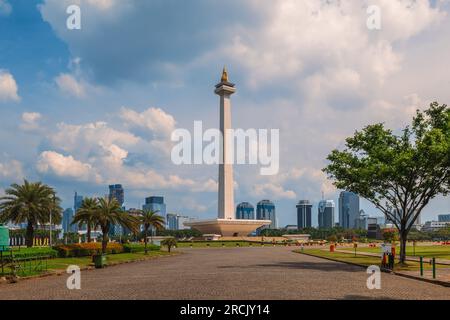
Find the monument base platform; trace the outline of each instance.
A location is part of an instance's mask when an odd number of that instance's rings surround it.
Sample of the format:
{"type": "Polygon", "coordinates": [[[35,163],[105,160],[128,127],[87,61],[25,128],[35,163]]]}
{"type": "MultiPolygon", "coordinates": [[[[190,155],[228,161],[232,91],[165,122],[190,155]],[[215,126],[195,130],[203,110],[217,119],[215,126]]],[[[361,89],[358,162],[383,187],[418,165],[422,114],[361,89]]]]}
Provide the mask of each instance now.
{"type": "Polygon", "coordinates": [[[225,237],[240,237],[248,235],[257,229],[264,226],[269,225],[273,222],[269,220],[249,220],[227,219],[212,219],[210,220],[202,220],[186,222],[185,221],[184,225],[192,228],[197,230],[203,234],[214,234],[221,235],[225,237]]]}

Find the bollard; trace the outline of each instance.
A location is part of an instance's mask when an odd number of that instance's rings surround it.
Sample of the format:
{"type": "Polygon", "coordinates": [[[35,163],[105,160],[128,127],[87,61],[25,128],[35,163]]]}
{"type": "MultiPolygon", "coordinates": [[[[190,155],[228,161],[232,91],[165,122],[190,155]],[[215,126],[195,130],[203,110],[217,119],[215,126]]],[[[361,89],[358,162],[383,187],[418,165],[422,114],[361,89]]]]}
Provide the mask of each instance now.
{"type": "Polygon", "coordinates": [[[436,279],[436,258],[432,258],[432,265],[433,275],[433,279],[436,279]]]}
{"type": "Polygon", "coordinates": [[[420,274],[423,278],[424,273],[423,264],[423,258],[421,255],[420,260],[420,274]]]}

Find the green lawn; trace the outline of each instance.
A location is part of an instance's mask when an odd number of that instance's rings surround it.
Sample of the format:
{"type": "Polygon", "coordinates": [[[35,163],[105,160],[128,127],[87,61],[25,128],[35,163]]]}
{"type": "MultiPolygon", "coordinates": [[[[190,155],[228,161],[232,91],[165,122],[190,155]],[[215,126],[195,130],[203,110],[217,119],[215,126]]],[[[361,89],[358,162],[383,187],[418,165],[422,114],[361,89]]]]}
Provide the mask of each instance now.
{"type": "MultiPolygon", "coordinates": [[[[317,249],[305,249],[304,253],[320,257],[323,257],[338,261],[355,263],[366,266],[375,265],[381,265],[381,258],[375,257],[357,255],[345,253],[341,253],[337,252],[332,253],[327,250],[317,249]]],[[[395,265],[395,271],[417,271],[421,268],[418,262],[414,262],[408,261],[407,266],[403,266],[395,265]]],[[[424,270],[430,270],[432,269],[431,265],[424,263],[424,270]]],[[[437,268],[448,268],[448,266],[437,265],[437,268]]],[[[297,254],[302,252],[300,250],[296,250],[297,254]]]]}
{"type": "MultiPolygon", "coordinates": [[[[149,251],[148,255],[146,255],[142,252],[134,253],[126,253],[107,255],[107,264],[112,265],[121,263],[129,261],[134,261],[144,259],[150,259],[163,256],[172,255],[176,253],[169,253],[166,251],[149,251]]],[[[66,270],[68,266],[72,265],[76,265],[82,268],[87,267],[92,265],[92,257],[81,257],[77,258],[56,258],[47,260],[48,272],[54,272],[66,270]]],[[[25,267],[25,272],[18,275],[22,277],[37,275],[42,272],[28,271],[28,263],[25,267]]]]}
{"type": "MultiPolygon", "coordinates": [[[[450,246],[441,245],[439,246],[422,246],[418,245],[415,249],[415,254],[416,258],[421,256],[431,258],[433,257],[442,259],[446,259],[450,260],[450,246]]],[[[357,252],[382,253],[380,248],[361,248],[361,247],[357,249],[357,252]]],[[[406,251],[408,256],[414,256],[414,250],[412,244],[408,244],[406,251]]],[[[354,248],[343,248],[337,247],[337,249],[342,250],[346,250],[354,252],[354,248]]],[[[397,251],[399,250],[399,246],[397,246],[397,251]]]]}

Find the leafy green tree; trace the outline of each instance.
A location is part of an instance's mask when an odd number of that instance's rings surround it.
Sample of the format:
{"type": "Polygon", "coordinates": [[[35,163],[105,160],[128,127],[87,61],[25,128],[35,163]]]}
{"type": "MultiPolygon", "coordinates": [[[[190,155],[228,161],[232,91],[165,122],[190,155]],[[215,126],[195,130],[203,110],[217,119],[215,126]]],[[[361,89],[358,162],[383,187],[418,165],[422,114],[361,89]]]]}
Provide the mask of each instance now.
{"type": "Polygon", "coordinates": [[[32,247],[36,228],[38,224],[46,224],[50,222],[50,214],[52,217],[52,223],[57,224],[61,222],[61,215],[62,209],[59,205],[61,200],[56,196],[54,189],[40,182],[32,183],[26,180],[22,185],[12,183],[11,187],[5,190],[5,196],[0,197],[0,222],[6,222],[10,221],[16,224],[27,223],[25,238],[27,247],[32,247]]]}
{"type": "Polygon", "coordinates": [[[128,213],[122,210],[121,206],[117,200],[113,198],[106,197],[104,198],[98,198],[98,207],[93,218],[96,227],[100,227],[102,232],[102,253],[105,255],[108,241],[108,234],[112,225],[120,225],[127,228],[133,232],[137,232],[139,228],[139,220],[128,213]]]}
{"type": "Polygon", "coordinates": [[[175,238],[165,238],[161,243],[162,246],[166,246],[168,249],[168,251],[170,254],[172,246],[173,247],[176,247],[177,243],[177,242],[175,238]]]}
{"type": "Polygon", "coordinates": [[[165,222],[163,217],[157,214],[160,212],[157,209],[156,211],[152,210],[145,209],[140,212],[139,220],[142,225],[143,225],[144,229],[144,238],[145,250],[145,254],[148,254],[147,246],[148,240],[148,232],[150,228],[151,227],[155,229],[156,230],[160,230],[164,229],[165,222]]]}
{"type": "Polygon", "coordinates": [[[94,226],[95,222],[95,218],[96,212],[99,208],[99,204],[98,199],[94,198],[85,198],[82,202],[80,207],[74,217],[72,224],[77,224],[80,228],[85,224],[87,228],[87,242],[90,243],[91,241],[91,231],[94,226]]]}
{"type": "Polygon", "coordinates": [[[400,262],[404,264],[406,256],[406,243],[408,234],[417,218],[432,199],[439,195],[448,195],[450,186],[450,110],[447,106],[432,102],[429,109],[423,112],[418,111],[411,124],[402,130],[401,134],[396,135],[382,124],[369,125],[361,131],[357,131],[354,136],[346,139],[346,147],[343,151],[335,150],[328,156],[329,164],[324,170],[333,181],[337,188],[356,193],[368,200],[377,208],[384,213],[387,218],[393,222],[399,231],[400,239],[400,262]]]}

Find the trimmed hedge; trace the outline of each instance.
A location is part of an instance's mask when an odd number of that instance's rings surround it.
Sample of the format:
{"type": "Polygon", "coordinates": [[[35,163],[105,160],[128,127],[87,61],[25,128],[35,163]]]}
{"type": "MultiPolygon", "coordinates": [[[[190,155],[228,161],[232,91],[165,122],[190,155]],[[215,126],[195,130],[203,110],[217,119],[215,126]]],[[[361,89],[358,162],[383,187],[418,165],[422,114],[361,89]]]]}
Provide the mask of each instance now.
{"type": "MultiPolygon", "coordinates": [[[[101,253],[102,247],[101,241],[96,243],[92,242],[90,243],[86,243],[66,245],[60,245],[53,248],[58,251],[58,256],[62,258],[73,257],[82,257],[95,255],[101,253]]],[[[116,254],[124,252],[124,248],[121,244],[115,243],[108,243],[107,245],[106,254],[116,254]]]]}
{"type": "MultiPolygon", "coordinates": [[[[129,253],[135,253],[144,252],[145,250],[145,246],[142,244],[123,244],[124,252],[129,253]]],[[[153,244],[148,244],[147,247],[148,251],[159,251],[161,247],[153,244]]]]}
{"type": "MultiPolygon", "coordinates": [[[[34,247],[30,248],[27,248],[13,249],[12,252],[14,259],[37,259],[41,258],[46,257],[54,258],[58,256],[58,252],[55,250],[51,248],[47,247],[34,247]]],[[[3,252],[3,257],[6,259],[10,257],[10,253],[10,251],[3,252]]]]}

